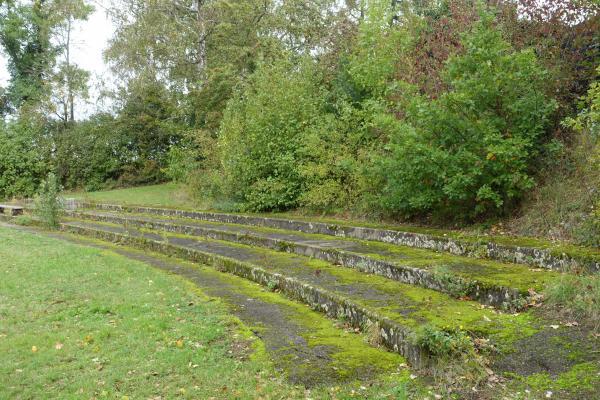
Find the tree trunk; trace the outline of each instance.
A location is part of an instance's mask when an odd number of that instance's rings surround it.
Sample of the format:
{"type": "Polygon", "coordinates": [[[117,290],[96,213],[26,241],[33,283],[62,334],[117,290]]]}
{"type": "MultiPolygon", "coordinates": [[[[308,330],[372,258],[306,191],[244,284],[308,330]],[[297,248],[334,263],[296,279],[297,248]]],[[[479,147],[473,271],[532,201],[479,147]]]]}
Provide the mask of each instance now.
{"type": "Polygon", "coordinates": [[[67,98],[65,102],[65,122],[74,121],[74,101],[73,86],[70,67],[70,40],[72,25],[72,20],[69,16],[67,24],[67,32],[66,51],[67,81],[67,92],[68,90],[67,98]],[[69,108],[70,118],[68,113],[67,115],[67,103],[69,108]]]}
{"type": "Polygon", "coordinates": [[[197,23],[198,27],[198,60],[197,65],[199,74],[201,79],[205,78],[204,77],[206,66],[206,28],[205,19],[202,12],[203,5],[205,0],[196,0],[197,23]]]}

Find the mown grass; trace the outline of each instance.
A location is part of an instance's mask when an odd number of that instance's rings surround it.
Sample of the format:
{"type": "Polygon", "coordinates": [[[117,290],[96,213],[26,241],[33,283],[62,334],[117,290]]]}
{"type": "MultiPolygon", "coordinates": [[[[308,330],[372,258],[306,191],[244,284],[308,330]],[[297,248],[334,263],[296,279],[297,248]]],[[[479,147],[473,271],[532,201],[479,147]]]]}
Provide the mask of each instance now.
{"type": "Polygon", "coordinates": [[[252,399],[258,387],[266,393],[278,391],[277,384],[268,380],[268,370],[258,361],[240,361],[238,355],[232,352],[234,342],[245,340],[236,323],[226,315],[223,307],[194,291],[186,282],[110,253],[63,243],[36,235],[0,228],[0,256],[1,261],[0,300],[0,398],[152,398],[159,396],[166,398],[228,398],[233,395],[252,399]]]}
{"type": "Polygon", "coordinates": [[[66,193],[64,197],[68,197],[98,202],[104,202],[114,204],[143,205],[159,207],[181,208],[190,209],[198,206],[198,204],[186,191],[184,185],[172,182],[162,184],[110,190],[106,191],[88,192],[78,192],[66,193]]]}
{"type": "MultiPolygon", "coordinates": [[[[0,355],[0,398],[108,398],[112,399],[181,398],[223,399],[284,398],[304,398],[304,390],[290,385],[275,377],[270,364],[260,349],[260,342],[251,340],[239,322],[228,316],[223,305],[206,297],[185,281],[110,252],[69,244],[41,236],[0,227],[0,355]]],[[[315,398],[328,397],[327,390],[313,392],[315,398]]]]}

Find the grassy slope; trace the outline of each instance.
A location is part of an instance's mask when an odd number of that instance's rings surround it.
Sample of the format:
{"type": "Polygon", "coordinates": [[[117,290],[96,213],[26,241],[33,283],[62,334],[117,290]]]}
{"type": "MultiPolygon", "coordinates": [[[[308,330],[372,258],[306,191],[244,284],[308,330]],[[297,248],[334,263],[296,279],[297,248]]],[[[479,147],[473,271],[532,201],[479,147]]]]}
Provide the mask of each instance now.
{"type": "Polygon", "coordinates": [[[129,204],[144,205],[160,207],[185,208],[193,208],[198,205],[188,195],[182,185],[175,183],[166,183],[157,185],[135,187],[131,188],[110,190],[110,191],[65,193],[65,197],[69,197],[99,202],[123,204],[129,204]]]}
{"type": "MultiPolygon", "coordinates": [[[[66,243],[41,236],[0,227],[0,355],[0,398],[168,398],[270,398],[304,398],[304,390],[293,387],[276,378],[258,341],[253,342],[255,350],[249,358],[239,354],[240,343],[251,344],[248,331],[229,316],[221,303],[210,300],[184,280],[112,253],[66,243]]],[[[331,398],[327,388],[311,393],[313,398],[331,398]]]]}

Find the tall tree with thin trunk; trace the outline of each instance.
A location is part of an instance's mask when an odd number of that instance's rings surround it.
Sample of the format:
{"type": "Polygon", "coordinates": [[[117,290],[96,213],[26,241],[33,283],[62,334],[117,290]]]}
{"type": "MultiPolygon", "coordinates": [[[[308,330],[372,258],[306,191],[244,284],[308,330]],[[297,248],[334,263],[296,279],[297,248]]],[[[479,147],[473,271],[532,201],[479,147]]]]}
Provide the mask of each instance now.
{"type": "Polygon", "coordinates": [[[53,76],[53,86],[52,101],[55,105],[53,111],[58,118],[66,124],[75,120],[75,103],[77,98],[86,98],[88,94],[88,87],[89,73],[76,65],[72,60],[72,52],[75,42],[75,25],[77,21],[85,21],[93,11],[93,7],[87,4],[82,0],[55,0],[52,9],[54,32],[58,44],[57,49],[62,57],[53,76]]]}

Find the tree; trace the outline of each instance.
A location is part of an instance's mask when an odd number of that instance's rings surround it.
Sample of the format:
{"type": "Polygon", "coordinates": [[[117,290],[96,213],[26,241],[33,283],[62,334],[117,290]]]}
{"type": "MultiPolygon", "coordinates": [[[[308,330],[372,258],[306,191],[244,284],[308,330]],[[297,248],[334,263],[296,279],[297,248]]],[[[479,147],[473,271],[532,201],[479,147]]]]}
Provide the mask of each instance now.
{"type": "Polygon", "coordinates": [[[52,80],[53,85],[52,98],[53,102],[59,109],[54,113],[66,124],[75,120],[75,104],[76,98],[88,98],[88,87],[89,73],[72,62],[71,53],[74,40],[73,36],[74,22],[79,21],[85,21],[94,10],[92,6],[88,5],[82,0],[55,0],[52,5],[53,35],[57,42],[57,52],[61,54],[63,58],[58,65],[52,80]]]}
{"type": "Polygon", "coordinates": [[[23,118],[9,123],[0,120],[0,198],[5,198],[21,196],[33,196],[45,175],[48,168],[42,148],[47,147],[41,139],[44,128],[44,121],[34,114],[30,114],[23,118]]]}
{"type": "Polygon", "coordinates": [[[8,57],[8,70],[11,76],[7,94],[12,110],[16,110],[24,103],[30,101],[40,101],[47,93],[46,81],[52,69],[57,48],[51,44],[51,23],[49,2],[45,0],[35,0],[30,3],[25,3],[14,0],[7,0],[0,4],[0,42],[8,57]]]}

